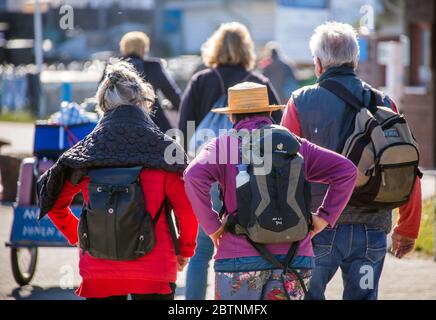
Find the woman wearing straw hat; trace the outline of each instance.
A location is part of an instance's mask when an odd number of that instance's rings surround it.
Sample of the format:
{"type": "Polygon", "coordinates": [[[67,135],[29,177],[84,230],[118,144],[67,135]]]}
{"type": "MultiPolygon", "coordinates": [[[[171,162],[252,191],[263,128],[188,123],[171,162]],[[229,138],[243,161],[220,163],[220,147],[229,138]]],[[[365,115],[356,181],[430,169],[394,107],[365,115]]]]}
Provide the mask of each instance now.
{"type": "MultiPolygon", "coordinates": [[[[329,186],[322,205],[312,214],[313,228],[301,241],[290,266],[297,273],[288,273],[282,278],[282,271],[263,258],[247,239],[224,230],[224,222],[231,215],[237,215],[237,208],[236,185],[236,177],[238,173],[238,165],[231,161],[233,152],[239,152],[240,142],[234,134],[226,134],[212,140],[189,165],[185,172],[185,189],[200,224],[213,241],[217,250],[215,257],[215,299],[285,300],[304,299],[304,288],[301,282],[308,283],[315,262],[311,241],[311,237],[327,227],[334,228],[336,222],[351,195],[356,176],[356,168],[350,161],[340,155],[317,146],[304,139],[297,138],[300,144],[299,152],[304,159],[304,172],[307,180],[324,183],[329,186]],[[224,217],[221,221],[218,215],[211,207],[210,194],[204,190],[210,190],[211,183],[218,182],[222,192],[225,206],[224,217]],[[303,279],[297,282],[298,276],[303,279]]],[[[271,111],[283,109],[283,105],[269,105],[266,86],[254,83],[244,82],[228,89],[228,107],[213,110],[228,115],[236,131],[246,130],[251,131],[272,124],[271,111]]],[[[283,262],[290,245],[285,243],[280,243],[266,246],[276,259],[283,262]]]]}
{"type": "MultiPolygon", "coordinates": [[[[278,103],[277,94],[267,78],[253,71],[256,59],[253,41],[247,28],[240,23],[232,22],[222,24],[205,43],[202,47],[202,59],[207,68],[195,74],[187,86],[181,101],[179,127],[186,142],[190,141],[188,126],[188,121],[193,121],[198,127],[214,106],[219,106],[221,99],[226,93],[228,88],[240,82],[249,81],[262,84],[267,87],[269,100],[273,103],[278,103]]],[[[188,265],[186,296],[188,300],[205,299],[208,266],[213,254],[213,244],[200,228],[198,236],[196,253],[188,265]]],[[[281,119],[282,111],[278,110],[271,115],[278,124],[281,119]]]]}

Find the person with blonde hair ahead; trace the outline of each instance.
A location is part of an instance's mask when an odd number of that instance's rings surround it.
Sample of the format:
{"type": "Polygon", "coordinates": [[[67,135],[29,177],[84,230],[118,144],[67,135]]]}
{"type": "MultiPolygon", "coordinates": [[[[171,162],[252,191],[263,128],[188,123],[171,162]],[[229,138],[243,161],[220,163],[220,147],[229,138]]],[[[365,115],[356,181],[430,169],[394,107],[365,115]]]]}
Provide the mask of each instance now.
{"type": "Polygon", "coordinates": [[[253,69],[255,65],[255,61],[256,57],[254,49],[254,44],[249,33],[247,28],[242,24],[235,22],[222,24],[218,30],[204,43],[201,49],[203,60],[206,66],[215,68],[221,65],[239,65],[243,67],[247,70],[253,69]]]}
{"type": "MultiPolygon", "coordinates": [[[[140,31],[133,31],[125,34],[119,42],[120,52],[124,60],[132,64],[141,77],[152,86],[155,92],[161,92],[166,99],[171,103],[171,110],[178,111],[179,109],[181,92],[176,83],[171,78],[165,70],[160,59],[148,57],[150,49],[150,38],[144,33],[140,31]]],[[[165,114],[161,103],[157,97],[156,97],[151,110],[151,116],[153,120],[163,132],[167,132],[172,126],[165,114]]]]}
{"type": "MultiPolygon", "coordinates": [[[[188,141],[190,137],[187,134],[187,121],[194,121],[197,126],[209,112],[215,103],[222,95],[226,95],[227,88],[240,82],[249,81],[267,85],[269,101],[273,104],[277,104],[278,100],[276,92],[269,80],[265,77],[252,71],[255,65],[256,58],[253,41],[248,30],[243,24],[236,22],[223,23],[203,45],[201,49],[203,62],[207,68],[195,74],[189,83],[182,97],[180,115],[179,127],[188,141]]],[[[273,119],[280,122],[281,114],[280,110],[273,113],[273,119]]]]}
{"type": "Polygon", "coordinates": [[[132,55],[140,57],[144,57],[144,55],[148,54],[150,49],[150,38],[144,33],[140,31],[133,31],[125,34],[121,39],[119,45],[122,56],[130,56],[132,55]]]}
{"type": "Polygon", "coordinates": [[[64,235],[72,246],[80,246],[80,259],[79,266],[82,282],[76,293],[88,299],[126,299],[130,293],[133,299],[174,299],[177,270],[181,271],[194,253],[197,230],[197,222],[185,193],[181,175],[186,165],[186,158],[180,145],[162,133],[149,116],[149,110],[154,101],[154,93],[150,84],[146,83],[129,63],[122,61],[107,66],[106,74],[97,91],[98,111],[103,115],[94,130],[81,141],[62,155],[54,166],[38,180],[38,194],[40,206],[40,218],[47,214],[54,224],[64,235]],[[84,204],[79,220],[71,211],[69,207],[75,195],[81,191],[84,196],[84,204]],[[165,152],[169,148],[176,151],[174,162],[168,162],[165,152]],[[173,209],[179,230],[179,236],[175,231],[171,211],[173,209]]]}
{"type": "MultiPolygon", "coordinates": [[[[255,64],[254,44],[246,27],[238,22],[223,23],[206,42],[202,47],[202,55],[203,61],[207,68],[195,74],[188,84],[181,101],[179,127],[182,133],[186,145],[190,142],[192,135],[188,130],[188,123],[193,122],[197,128],[202,125],[202,121],[211,116],[211,109],[224,106],[227,102],[227,89],[236,84],[245,81],[255,82],[266,86],[269,100],[273,104],[278,104],[277,94],[267,78],[252,71],[255,64]]],[[[198,237],[198,245],[196,253],[188,267],[186,299],[204,299],[207,285],[207,274],[208,264],[213,254],[213,244],[201,228],[198,237]]],[[[219,122],[221,127],[213,129],[227,129],[232,125],[224,115],[219,122]]],[[[281,110],[275,110],[272,115],[275,121],[280,121],[281,115],[281,110]]],[[[214,198],[215,208],[219,209],[219,202],[216,189],[214,198]]]]}

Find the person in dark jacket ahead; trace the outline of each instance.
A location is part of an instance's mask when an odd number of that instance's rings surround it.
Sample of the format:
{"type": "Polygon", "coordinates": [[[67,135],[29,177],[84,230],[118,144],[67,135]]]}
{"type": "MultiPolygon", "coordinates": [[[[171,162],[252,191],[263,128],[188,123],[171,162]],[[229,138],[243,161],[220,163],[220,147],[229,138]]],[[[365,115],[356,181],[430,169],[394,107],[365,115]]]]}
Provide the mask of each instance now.
{"type": "MultiPolygon", "coordinates": [[[[255,65],[255,59],[254,44],[246,27],[239,23],[223,23],[219,28],[206,42],[202,48],[202,58],[207,69],[200,71],[193,76],[186,89],[182,98],[179,124],[185,143],[190,140],[187,128],[187,121],[193,121],[197,127],[223,94],[227,94],[227,89],[232,86],[245,81],[266,85],[270,104],[279,104],[276,92],[267,78],[251,71],[255,65]]],[[[197,243],[198,242],[196,253],[188,267],[186,296],[187,300],[196,299],[204,299],[207,285],[207,274],[208,264],[213,254],[213,243],[200,227],[197,243]]],[[[282,114],[281,109],[272,113],[272,118],[279,124],[282,114]]]]}
{"type": "MultiPolygon", "coordinates": [[[[122,57],[134,66],[136,70],[146,82],[150,83],[155,91],[155,92],[159,91],[172,103],[172,110],[178,111],[180,103],[181,92],[177,85],[169,76],[165,71],[161,63],[160,59],[147,57],[150,46],[150,39],[145,33],[138,31],[125,33],[120,42],[120,49],[122,57]]],[[[151,115],[153,120],[164,133],[172,127],[163,110],[158,97],[156,97],[151,115]]]]}
{"type": "Polygon", "coordinates": [[[295,72],[293,66],[285,60],[279,45],[273,41],[266,44],[265,49],[267,53],[265,58],[260,61],[258,66],[261,70],[263,75],[269,78],[277,92],[281,103],[285,104],[292,92],[300,87],[295,75],[295,72]]]}

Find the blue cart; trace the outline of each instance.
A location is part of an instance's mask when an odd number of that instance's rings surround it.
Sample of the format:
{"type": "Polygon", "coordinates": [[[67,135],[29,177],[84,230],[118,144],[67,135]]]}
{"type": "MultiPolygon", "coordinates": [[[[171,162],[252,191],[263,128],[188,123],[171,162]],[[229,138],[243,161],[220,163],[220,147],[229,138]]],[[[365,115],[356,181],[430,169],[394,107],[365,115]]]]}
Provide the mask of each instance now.
{"type": "MultiPolygon", "coordinates": [[[[50,125],[43,122],[37,122],[35,130],[34,157],[23,160],[20,170],[20,175],[18,183],[17,202],[14,206],[14,216],[10,239],[5,245],[11,249],[11,263],[14,279],[20,286],[28,284],[32,279],[36,270],[38,252],[38,248],[43,247],[68,247],[70,246],[64,237],[53,224],[49,218],[45,217],[38,222],[39,210],[35,198],[35,183],[40,174],[48,168],[40,171],[38,165],[40,160],[46,164],[55,161],[59,155],[84,137],[94,129],[96,123],[88,123],[71,126],[50,125]],[[52,159],[50,161],[42,160],[44,158],[52,159]],[[33,167],[28,163],[34,163],[33,167]],[[23,168],[27,168],[26,172],[23,168]],[[24,202],[21,198],[25,198],[24,202]]],[[[74,214],[79,217],[82,206],[80,205],[71,206],[71,208],[74,214]]]]}
{"type": "MultiPolygon", "coordinates": [[[[47,216],[38,221],[39,209],[37,206],[20,206],[14,205],[14,217],[10,239],[6,244],[11,250],[11,263],[14,279],[20,286],[27,285],[32,279],[36,270],[38,251],[38,247],[70,247],[64,236],[53,224],[47,216]]],[[[76,216],[80,216],[81,206],[73,206],[72,211],[76,216]]]]}

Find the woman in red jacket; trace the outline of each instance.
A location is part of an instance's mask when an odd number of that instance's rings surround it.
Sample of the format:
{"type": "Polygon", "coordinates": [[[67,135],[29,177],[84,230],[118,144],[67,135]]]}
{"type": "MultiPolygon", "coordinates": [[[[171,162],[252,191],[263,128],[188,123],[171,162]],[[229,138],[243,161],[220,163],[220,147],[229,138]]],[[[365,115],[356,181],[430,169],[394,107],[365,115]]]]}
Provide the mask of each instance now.
{"type": "MultiPolygon", "coordinates": [[[[184,190],[184,185],[181,174],[185,166],[185,156],[182,147],[162,133],[150,120],[148,108],[154,97],[151,87],[143,81],[127,62],[119,62],[108,67],[105,76],[97,92],[98,105],[103,116],[94,130],[88,136],[62,155],[55,165],[38,182],[38,192],[41,210],[41,217],[48,213],[49,217],[68,240],[71,245],[80,245],[81,249],[79,266],[82,283],[76,292],[79,296],[91,299],[126,299],[129,294],[135,299],[173,299],[177,272],[183,269],[194,252],[198,224],[184,190]],[[145,200],[143,214],[152,216],[155,240],[151,250],[135,250],[133,254],[138,254],[138,258],[121,260],[119,256],[125,256],[126,252],[117,253],[117,258],[104,258],[93,251],[93,243],[102,240],[98,234],[90,235],[90,247],[84,245],[87,235],[80,227],[94,215],[97,204],[89,201],[95,198],[96,192],[102,192],[102,187],[95,187],[91,173],[95,169],[133,168],[139,166],[139,176],[131,186],[141,189],[145,200]],[[176,239],[172,238],[171,228],[172,222],[168,222],[169,215],[161,214],[165,200],[174,211],[180,236],[176,239]],[[85,201],[80,221],[74,216],[69,207],[75,195],[81,191],[85,201]],[[165,152],[170,147],[180,157],[170,164],[165,152]]],[[[108,220],[113,214],[116,225],[114,238],[124,236],[130,231],[122,229],[121,195],[103,217],[108,220]]],[[[136,199],[129,207],[136,209],[142,205],[136,199]]],[[[116,191],[110,190],[108,202],[113,201],[116,191]]],[[[114,229],[101,226],[107,232],[114,229]]],[[[141,234],[139,241],[145,240],[141,234]]],[[[124,192],[129,193],[130,189],[126,188],[124,192]]]]}

